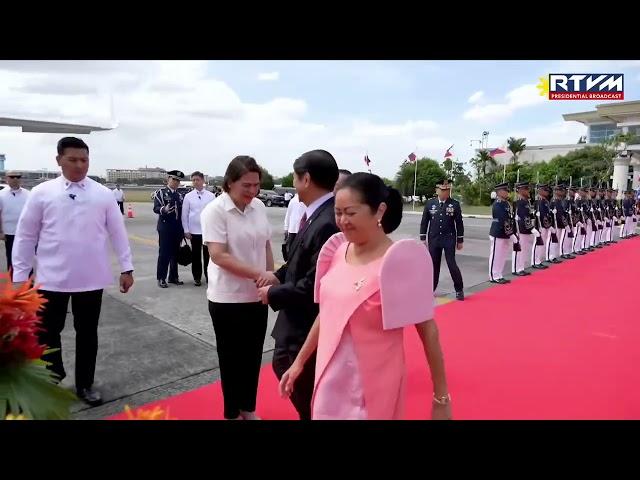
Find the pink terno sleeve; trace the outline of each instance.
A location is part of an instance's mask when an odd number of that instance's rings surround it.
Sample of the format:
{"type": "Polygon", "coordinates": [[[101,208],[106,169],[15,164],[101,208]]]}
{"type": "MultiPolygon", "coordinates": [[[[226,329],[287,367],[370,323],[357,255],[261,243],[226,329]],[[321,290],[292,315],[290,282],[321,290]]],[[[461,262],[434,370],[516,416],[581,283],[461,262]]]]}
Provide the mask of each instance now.
{"type": "Polygon", "coordinates": [[[319,298],[320,286],[322,278],[329,270],[334,259],[334,255],[338,249],[346,240],[343,233],[339,232],[330,237],[323,246],[319,255],[316,267],[316,275],[314,285],[314,302],[319,304],[319,298]]]}
{"type": "Polygon", "coordinates": [[[433,263],[428,251],[424,245],[414,240],[407,239],[398,241],[387,250],[380,269],[380,290],[383,320],[383,326],[385,330],[394,329],[416,324],[432,319],[434,314],[433,279],[433,263]]]}

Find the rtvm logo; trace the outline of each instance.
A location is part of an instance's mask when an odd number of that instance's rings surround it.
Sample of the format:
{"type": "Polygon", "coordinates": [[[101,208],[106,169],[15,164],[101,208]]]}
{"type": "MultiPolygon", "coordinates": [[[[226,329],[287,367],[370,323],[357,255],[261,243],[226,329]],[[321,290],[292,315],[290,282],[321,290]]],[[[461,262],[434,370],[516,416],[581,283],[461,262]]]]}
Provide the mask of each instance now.
{"type": "Polygon", "coordinates": [[[624,74],[549,74],[549,100],[624,100],[624,74]]]}

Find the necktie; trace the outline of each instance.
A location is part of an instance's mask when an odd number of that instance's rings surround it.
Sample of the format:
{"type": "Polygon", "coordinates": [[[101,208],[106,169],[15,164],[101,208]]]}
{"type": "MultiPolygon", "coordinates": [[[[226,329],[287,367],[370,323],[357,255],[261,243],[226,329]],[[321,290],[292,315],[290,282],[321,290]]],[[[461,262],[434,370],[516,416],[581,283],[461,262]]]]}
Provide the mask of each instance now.
{"type": "Polygon", "coordinates": [[[305,225],[307,220],[307,215],[305,211],[300,221],[299,226],[298,233],[300,233],[305,225]]]}

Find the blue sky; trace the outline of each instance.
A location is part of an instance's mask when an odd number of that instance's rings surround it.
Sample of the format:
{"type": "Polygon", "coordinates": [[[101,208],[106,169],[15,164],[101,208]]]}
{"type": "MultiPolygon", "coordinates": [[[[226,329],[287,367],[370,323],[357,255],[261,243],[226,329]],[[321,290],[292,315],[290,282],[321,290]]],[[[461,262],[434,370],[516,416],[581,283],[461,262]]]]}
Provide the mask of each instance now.
{"type": "MultiPolygon", "coordinates": [[[[287,174],[295,157],[307,150],[322,147],[332,152],[341,166],[354,170],[364,169],[363,156],[368,150],[374,172],[393,177],[399,164],[411,151],[440,160],[446,148],[454,143],[454,155],[466,162],[474,153],[469,140],[478,138],[487,129],[491,146],[501,146],[508,136],[525,136],[529,145],[575,143],[586,130],[580,125],[563,122],[562,113],[592,110],[600,101],[549,101],[537,95],[538,78],[549,73],[625,73],[625,100],[640,99],[640,61],[290,61],[34,62],[0,61],[0,114],[57,120],[110,123],[110,99],[113,95],[118,129],[86,137],[92,149],[92,173],[102,174],[110,167],[134,168],[145,165],[222,174],[229,160],[238,154],[251,154],[275,175],[287,174]]],[[[0,127],[0,153],[7,153],[7,165],[13,168],[56,168],[53,158],[56,135],[31,135],[0,127]]]]}

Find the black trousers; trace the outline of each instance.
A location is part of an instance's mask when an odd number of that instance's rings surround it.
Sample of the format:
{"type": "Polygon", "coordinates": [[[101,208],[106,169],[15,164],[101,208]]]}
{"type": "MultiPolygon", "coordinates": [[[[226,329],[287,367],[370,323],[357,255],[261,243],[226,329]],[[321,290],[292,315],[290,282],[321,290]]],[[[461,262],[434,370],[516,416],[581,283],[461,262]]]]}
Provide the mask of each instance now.
{"type": "Polygon", "coordinates": [[[61,343],[61,333],[64,328],[68,305],[70,298],[76,336],[76,349],[75,382],[77,389],[90,388],[94,382],[95,369],[98,347],[98,326],[101,308],[103,290],[69,293],[40,290],[41,294],[47,299],[42,316],[42,330],[38,335],[41,343],[58,351],[42,356],[43,360],[52,363],[47,367],[62,379],[66,376],[62,358],[61,343]]]}
{"type": "Polygon", "coordinates": [[[203,264],[204,266],[204,275],[208,282],[208,274],[207,269],[209,258],[209,254],[207,246],[203,244],[203,238],[201,234],[191,234],[192,260],[192,273],[195,281],[200,281],[203,273],[203,264]]]}
{"type": "MultiPolygon", "coordinates": [[[[297,411],[301,420],[311,420],[311,404],[314,386],[315,374],[316,354],[314,353],[309,359],[305,365],[302,372],[296,381],[290,399],[297,411]]],[[[272,363],[273,369],[279,381],[284,374],[291,366],[295,360],[303,344],[297,345],[281,345],[276,342],[272,363]]]]}
{"type": "Polygon", "coordinates": [[[6,251],[7,267],[7,272],[12,266],[12,260],[11,262],[12,250],[13,246],[15,237],[14,235],[5,235],[5,247],[6,251]]]}
{"type": "Polygon", "coordinates": [[[121,212],[124,216],[124,202],[117,202],[119,206],[121,212]]]}
{"type": "Polygon", "coordinates": [[[209,302],[209,309],[215,333],[224,402],[224,416],[228,419],[237,418],[241,411],[251,412],[255,411],[260,368],[267,325],[268,307],[260,303],[219,303],[209,302]]]}
{"type": "Polygon", "coordinates": [[[463,291],[463,281],[461,273],[456,261],[455,255],[456,249],[456,239],[453,235],[449,237],[440,237],[429,239],[428,244],[433,263],[433,270],[434,274],[433,285],[434,292],[438,285],[442,254],[444,249],[446,261],[454,284],[455,292],[463,291]]]}
{"type": "Polygon", "coordinates": [[[159,235],[159,253],[157,265],[157,280],[167,280],[167,271],[169,274],[169,281],[176,281],[179,279],[177,258],[179,249],[184,236],[183,230],[175,228],[165,228],[158,231],[159,235]]]}

